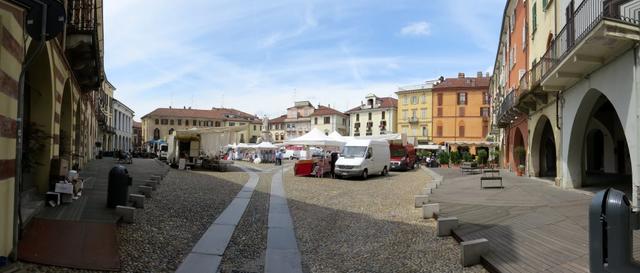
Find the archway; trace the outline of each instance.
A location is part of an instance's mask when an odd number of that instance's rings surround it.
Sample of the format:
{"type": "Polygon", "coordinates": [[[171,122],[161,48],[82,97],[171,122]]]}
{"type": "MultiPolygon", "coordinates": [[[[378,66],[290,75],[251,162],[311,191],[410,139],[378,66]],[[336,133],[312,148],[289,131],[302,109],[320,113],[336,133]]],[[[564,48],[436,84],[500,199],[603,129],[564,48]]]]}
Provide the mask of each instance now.
{"type": "Polygon", "coordinates": [[[512,151],[513,155],[512,154],[513,162],[513,166],[512,166],[514,170],[518,168],[519,165],[526,165],[525,157],[526,155],[526,149],[524,143],[524,138],[522,132],[521,132],[519,127],[516,127],[515,130],[513,141],[513,147],[512,151]]]}
{"type": "Polygon", "coordinates": [[[575,119],[570,137],[567,165],[569,175],[574,187],[605,186],[616,186],[629,192],[631,184],[631,160],[625,132],[616,109],[606,96],[597,90],[593,89],[586,93],[578,109],[578,113],[585,113],[584,117],[575,119]]]}
{"type": "MultiPolygon", "coordinates": [[[[49,177],[51,166],[51,160],[53,156],[53,148],[54,140],[58,140],[54,134],[54,119],[55,107],[54,100],[56,97],[54,93],[52,69],[48,46],[46,46],[40,51],[27,71],[25,77],[24,102],[23,166],[22,164],[23,180],[21,191],[27,191],[37,187],[39,192],[46,192],[48,188],[49,177]]],[[[31,44],[26,58],[31,58],[35,53],[35,46],[31,44]]]]}
{"type": "Polygon", "coordinates": [[[160,132],[159,128],[155,128],[154,130],[153,137],[154,140],[159,140],[160,138],[160,132]]]}
{"type": "Polygon", "coordinates": [[[538,120],[534,129],[533,135],[531,139],[531,159],[530,166],[534,175],[541,177],[548,177],[555,178],[557,175],[557,150],[553,126],[550,120],[547,116],[542,115],[538,120]]]}
{"type": "Polygon", "coordinates": [[[58,134],[60,138],[59,145],[59,149],[58,153],[60,158],[67,160],[70,164],[72,161],[72,143],[73,129],[72,125],[73,117],[73,112],[72,93],[70,89],[70,85],[68,81],[65,84],[63,91],[60,118],[60,126],[58,134]]]}

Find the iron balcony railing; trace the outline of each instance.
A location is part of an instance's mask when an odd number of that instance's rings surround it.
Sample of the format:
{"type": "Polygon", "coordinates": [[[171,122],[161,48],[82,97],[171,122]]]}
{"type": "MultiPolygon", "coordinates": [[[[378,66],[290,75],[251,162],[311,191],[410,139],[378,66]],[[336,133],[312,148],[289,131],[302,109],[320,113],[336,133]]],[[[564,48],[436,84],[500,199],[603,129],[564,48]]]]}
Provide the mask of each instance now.
{"type": "Polygon", "coordinates": [[[68,10],[69,14],[68,19],[68,24],[70,31],[91,32],[95,30],[97,26],[97,5],[96,0],[72,0],[68,2],[68,10]]]}
{"type": "Polygon", "coordinates": [[[555,37],[541,60],[541,78],[545,78],[566,56],[577,44],[579,44],[604,18],[634,24],[640,24],[640,15],[625,9],[621,12],[620,5],[620,1],[604,0],[584,0],[580,5],[568,18],[567,22],[555,37]]]}
{"type": "Polygon", "coordinates": [[[515,106],[516,98],[516,90],[513,90],[507,94],[502,101],[497,116],[499,125],[500,124],[504,124],[508,122],[509,122],[506,117],[505,115],[515,106]]]}

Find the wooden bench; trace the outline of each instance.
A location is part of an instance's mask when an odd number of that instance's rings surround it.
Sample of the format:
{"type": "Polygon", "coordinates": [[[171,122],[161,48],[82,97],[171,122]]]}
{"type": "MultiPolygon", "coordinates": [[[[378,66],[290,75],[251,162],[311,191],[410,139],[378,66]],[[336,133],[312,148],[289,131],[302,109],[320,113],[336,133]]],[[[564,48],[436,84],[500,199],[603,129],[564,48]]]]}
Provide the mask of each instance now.
{"type": "Polygon", "coordinates": [[[488,170],[483,170],[483,174],[484,174],[480,179],[481,185],[481,189],[488,188],[503,188],[502,178],[499,174],[499,170],[495,169],[486,169],[488,170]],[[484,186],[484,181],[498,181],[500,182],[500,186],[484,186]]]}
{"type": "Polygon", "coordinates": [[[479,169],[478,169],[477,165],[475,166],[474,167],[472,162],[463,162],[460,167],[461,169],[462,174],[477,173],[479,169]]]}

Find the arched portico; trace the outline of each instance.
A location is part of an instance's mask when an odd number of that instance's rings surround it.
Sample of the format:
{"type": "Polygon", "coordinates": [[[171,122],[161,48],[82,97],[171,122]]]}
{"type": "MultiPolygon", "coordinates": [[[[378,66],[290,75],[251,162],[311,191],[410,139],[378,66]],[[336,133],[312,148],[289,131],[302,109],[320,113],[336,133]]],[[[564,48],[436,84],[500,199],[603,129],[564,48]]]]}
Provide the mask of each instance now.
{"type": "Polygon", "coordinates": [[[555,135],[553,122],[545,115],[541,115],[537,120],[531,139],[531,147],[530,151],[531,157],[530,163],[531,173],[536,176],[554,178],[558,175],[558,166],[559,150],[557,143],[557,136],[555,135]]]}

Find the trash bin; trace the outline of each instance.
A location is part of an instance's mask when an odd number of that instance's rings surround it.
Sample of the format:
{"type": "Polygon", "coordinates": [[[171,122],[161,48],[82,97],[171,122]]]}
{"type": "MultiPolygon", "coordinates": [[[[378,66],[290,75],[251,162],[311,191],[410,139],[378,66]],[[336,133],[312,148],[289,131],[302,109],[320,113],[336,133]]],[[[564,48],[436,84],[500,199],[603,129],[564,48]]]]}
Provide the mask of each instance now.
{"type": "Polygon", "coordinates": [[[128,189],[132,184],[132,179],[129,175],[127,169],[123,166],[119,165],[112,168],[109,173],[108,182],[107,205],[108,208],[114,208],[119,205],[127,206],[128,201],[128,189]]]}

